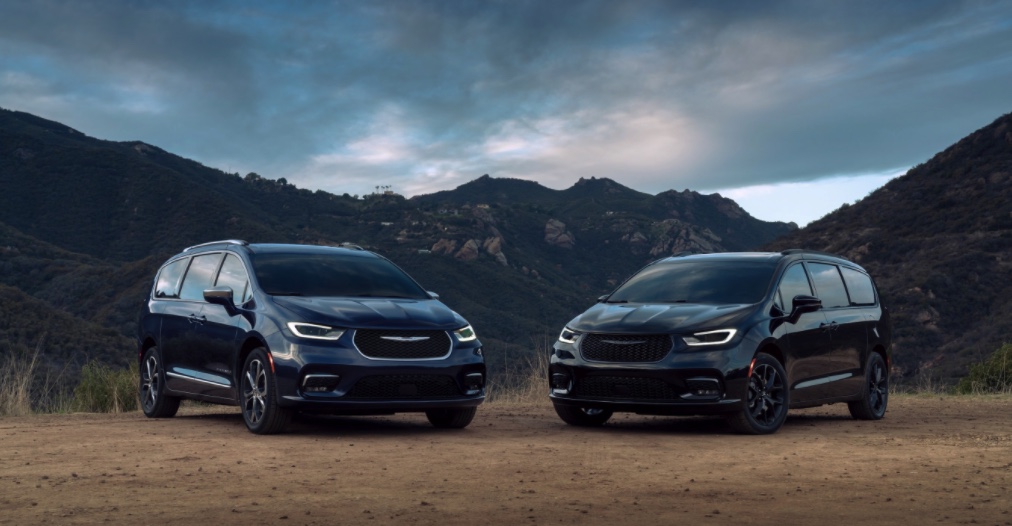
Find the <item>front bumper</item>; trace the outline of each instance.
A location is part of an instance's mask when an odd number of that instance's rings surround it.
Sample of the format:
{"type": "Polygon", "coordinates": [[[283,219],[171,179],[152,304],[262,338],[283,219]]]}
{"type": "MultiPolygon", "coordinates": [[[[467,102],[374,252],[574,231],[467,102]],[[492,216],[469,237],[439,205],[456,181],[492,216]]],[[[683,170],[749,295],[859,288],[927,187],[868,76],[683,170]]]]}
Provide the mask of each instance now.
{"type": "Polygon", "coordinates": [[[339,341],[329,345],[315,345],[292,341],[279,336],[277,342],[270,342],[280,405],[301,411],[336,414],[389,414],[401,412],[422,412],[433,409],[474,407],[484,402],[487,374],[480,342],[456,342],[448,356],[438,359],[412,360],[380,360],[366,357],[355,348],[339,341]],[[313,388],[314,380],[323,386],[313,388]]]}
{"type": "Polygon", "coordinates": [[[658,415],[688,415],[729,413],[740,411],[746,393],[748,369],[754,352],[747,343],[728,348],[700,351],[675,348],[659,361],[646,363],[604,362],[587,360],[581,354],[576,344],[556,342],[550,361],[549,371],[550,399],[556,404],[614,411],[658,415]]]}

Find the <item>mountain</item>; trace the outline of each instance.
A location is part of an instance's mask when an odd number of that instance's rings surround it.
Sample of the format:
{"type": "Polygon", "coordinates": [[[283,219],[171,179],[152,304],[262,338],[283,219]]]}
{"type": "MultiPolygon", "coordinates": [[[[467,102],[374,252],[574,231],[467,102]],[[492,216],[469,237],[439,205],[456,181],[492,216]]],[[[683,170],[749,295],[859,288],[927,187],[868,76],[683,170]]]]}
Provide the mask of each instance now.
{"type": "Polygon", "coordinates": [[[768,245],[772,249],[802,247],[840,254],[864,265],[876,280],[884,302],[892,310],[894,325],[894,358],[899,373],[909,377],[928,375],[945,380],[965,375],[967,364],[981,360],[1005,342],[1012,341],[1012,113],[979,130],[852,205],[846,205],[819,220],[768,245]]]}
{"type": "MultiPolygon", "coordinates": [[[[64,125],[21,112],[0,110],[0,282],[11,289],[3,300],[11,313],[22,303],[51,309],[79,322],[74,329],[99,341],[110,329],[123,338],[133,337],[138,309],[162,260],[186,246],[215,239],[238,238],[254,242],[336,243],[350,241],[387,256],[470,320],[488,348],[487,358],[493,367],[503,366],[510,348],[521,354],[554,339],[564,323],[641,266],[654,259],[683,251],[748,250],[797,229],[793,224],[763,222],[751,217],[730,199],[687,191],[652,195],[632,190],[609,179],[583,179],[567,190],[553,190],[530,181],[482,177],[451,190],[407,199],[390,191],[361,197],[298,189],[284,180],[221,172],[139,141],[115,142],[93,138],[64,125]]],[[[114,354],[133,359],[129,344],[114,354]]],[[[74,353],[62,347],[54,352],[68,358],[74,353]]],[[[108,355],[95,355],[118,364],[108,355]]],[[[24,345],[35,345],[26,335],[24,345]]]]}

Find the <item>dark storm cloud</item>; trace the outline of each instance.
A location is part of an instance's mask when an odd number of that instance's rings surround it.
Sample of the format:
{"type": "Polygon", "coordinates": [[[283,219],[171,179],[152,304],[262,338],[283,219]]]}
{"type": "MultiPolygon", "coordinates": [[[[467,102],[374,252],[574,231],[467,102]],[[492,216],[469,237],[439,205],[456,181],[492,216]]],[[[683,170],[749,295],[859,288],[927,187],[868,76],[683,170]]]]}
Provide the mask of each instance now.
{"type": "Polygon", "coordinates": [[[534,179],[555,187],[567,186],[582,176],[612,177],[641,190],[659,191],[671,188],[712,189],[817,179],[835,175],[883,172],[915,164],[1012,107],[1012,6],[1006,2],[819,2],[473,1],[301,2],[297,3],[50,1],[0,3],[0,106],[42,114],[104,138],[144,140],[221,168],[286,178],[303,186],[358,194],[384,183],[409,193],[449,188],[485,173],[534,179]]]}

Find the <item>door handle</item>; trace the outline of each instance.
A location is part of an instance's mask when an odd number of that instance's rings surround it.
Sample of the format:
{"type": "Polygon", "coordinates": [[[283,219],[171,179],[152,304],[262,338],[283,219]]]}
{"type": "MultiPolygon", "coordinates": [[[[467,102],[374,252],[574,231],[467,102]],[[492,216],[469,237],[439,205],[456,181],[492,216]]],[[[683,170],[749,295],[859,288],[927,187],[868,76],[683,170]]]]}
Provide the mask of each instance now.
{"type": "Polygon", "coordinates": [[[820,327],[823,331],[830,332],[834,331],[839,328],[839,324],[835,321],[832,322],[828,324],[824,323],[820,323],[820,327]]]}
{"type": "Polygon", "coordinates": [[[206,317],[202,315],[200,316],[195,315],[197,314],[191,314],[188,318],[191,323],[202,324],[206,322],[206,317]]]}

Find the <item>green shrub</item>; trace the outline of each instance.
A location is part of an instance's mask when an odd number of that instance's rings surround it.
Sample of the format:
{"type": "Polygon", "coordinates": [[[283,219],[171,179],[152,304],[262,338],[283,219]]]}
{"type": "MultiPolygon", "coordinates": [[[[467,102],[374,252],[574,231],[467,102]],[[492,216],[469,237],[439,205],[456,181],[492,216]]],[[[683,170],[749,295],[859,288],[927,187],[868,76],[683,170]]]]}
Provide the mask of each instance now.
{"type": "Polygon", "coordinates": [[[956,390],[961,394],[1008,393],[1012,393],[1012,343],[1006,343],[996,351],[986,360],[972,366],[968,375],[961,379],[956,390]]]}
{"type": "Polygon", "coordinates": [[[138,407],[138,374],[137,365],[133,364],[129,369],[112,368],[93,360],[84,366],[81,373],[81,380],[74,392],[74,400],[73,407],[75,411],[88,412],[117,412],[135,411],[138,407]]]}

